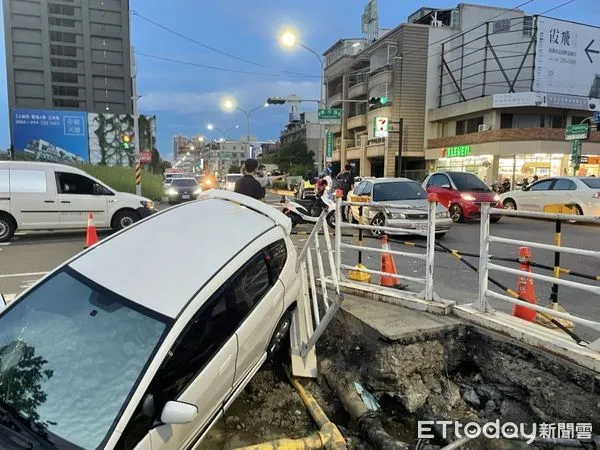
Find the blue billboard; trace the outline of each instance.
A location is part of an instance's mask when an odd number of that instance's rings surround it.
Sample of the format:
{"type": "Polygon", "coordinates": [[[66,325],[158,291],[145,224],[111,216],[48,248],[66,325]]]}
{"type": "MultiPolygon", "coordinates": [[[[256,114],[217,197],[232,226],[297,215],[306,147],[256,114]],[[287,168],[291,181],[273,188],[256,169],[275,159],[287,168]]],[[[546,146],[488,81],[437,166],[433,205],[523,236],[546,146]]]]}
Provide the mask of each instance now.
{"type": "Polygon", "coordinates": [[[87,112],[72,111],[16,109],[11,111],[12,141],[15,151],[15,156],[19,159],[66,163],[83,162],[89,162],[87,112]]]}

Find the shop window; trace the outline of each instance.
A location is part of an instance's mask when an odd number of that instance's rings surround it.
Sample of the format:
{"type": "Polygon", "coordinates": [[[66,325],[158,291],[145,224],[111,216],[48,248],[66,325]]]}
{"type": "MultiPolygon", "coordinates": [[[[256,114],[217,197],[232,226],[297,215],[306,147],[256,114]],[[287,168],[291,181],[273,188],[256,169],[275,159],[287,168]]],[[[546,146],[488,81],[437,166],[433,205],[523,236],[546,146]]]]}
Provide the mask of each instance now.
{"type": "Polygon", "coordinates": [[[564,116],[551,116],[550,119],[550,124],[551,128],[554,128],[561,129],[566,127],[566,121],[564,116]]]}
{"type": "Polygon", "coordinates": [[[502,113],[501,115],[500,128],[503,129],[509,129],[513,127],[513,114],[506,113],[502,113]]]}

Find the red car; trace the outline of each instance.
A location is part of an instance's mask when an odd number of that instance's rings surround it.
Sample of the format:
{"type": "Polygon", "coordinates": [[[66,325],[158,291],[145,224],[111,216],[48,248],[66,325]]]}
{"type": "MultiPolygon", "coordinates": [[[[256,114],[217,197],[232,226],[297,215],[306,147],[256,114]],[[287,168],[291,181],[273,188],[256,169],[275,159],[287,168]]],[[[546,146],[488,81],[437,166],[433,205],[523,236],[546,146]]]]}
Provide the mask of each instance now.
{"type": "MultiPolygon", "coordinates": [[[[463,222],[467,220],[480,218],[480,203],[489,202],[493,208],[499,205],[499,195],[494,192],[482,181],[476,175],[465,172],[436,172],[430,174],[423,182],[423,188],[430,193],[437,193],[440,203],[448,209],[451,217],[454,222],[463,222]]],[[[491,216],[491,222],[495,223],[500,220],[500,216],[491,216]]]]}

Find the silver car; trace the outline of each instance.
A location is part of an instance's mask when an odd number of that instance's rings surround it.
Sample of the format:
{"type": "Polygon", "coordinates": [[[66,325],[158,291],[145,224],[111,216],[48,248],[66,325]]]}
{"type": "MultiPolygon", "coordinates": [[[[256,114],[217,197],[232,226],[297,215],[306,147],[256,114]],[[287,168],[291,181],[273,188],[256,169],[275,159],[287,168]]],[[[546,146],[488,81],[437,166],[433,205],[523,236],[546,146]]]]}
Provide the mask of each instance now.
{"type": "MultiPolygon", "coordinates": [[[[410,235],[410,230],[417,232],[427,231],[428,217],[428,194],[422,187],[420,183],[404,178],[365,178],[357,184],[348,195],[348,200],[352,202],[377,203],[383,207],[363,207],[363,224],[368,224],[376,226],[384,226],[392,228],[399,228],[398,232],[386,233],[393,235],[410,235]],[[403,206],[401,208],[385,208],[385,205],[403,206]]],[[[436,217],[436,237],[441,238],[449,231],[453,223],[447,208],[438,203],[436,217]]],[[[359,206],[351,206],[346,209],[346,217],[350,220],[359,222],[359,206]]],[[[381,236],[381,231],[369,231],[375,237],[381,236]]]]}

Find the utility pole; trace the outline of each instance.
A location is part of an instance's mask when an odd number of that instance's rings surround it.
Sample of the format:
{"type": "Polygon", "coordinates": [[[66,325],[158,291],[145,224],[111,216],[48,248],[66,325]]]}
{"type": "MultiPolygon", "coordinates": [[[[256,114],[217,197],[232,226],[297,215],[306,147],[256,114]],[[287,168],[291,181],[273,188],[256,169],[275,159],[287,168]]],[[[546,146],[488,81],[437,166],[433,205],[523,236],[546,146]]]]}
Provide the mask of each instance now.
{"type": "Polygon", "coordinates": [[[135,169],[136,195],[140,196],[142,195],[141,176],[140,147],[139,119],[137,106],[138,102],[136,74],[136,65],[135,61],[134,48],[131,47],[130,55],[131,65],[132,89],[133,115],[134,127],[134,135],[135,169]]]}
{"type": "Polygon", "coordinates": [[[389,122],[394,125],[398,125],[398,130],[389,131],[392,133],[398,134],[398,152],[396,172],[398,177],[401,177],[402,163],[403,139],[403,118],[400,118],[398,122],[389,122]]]}

